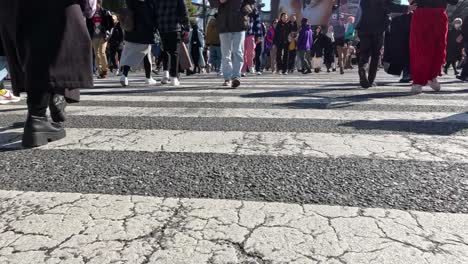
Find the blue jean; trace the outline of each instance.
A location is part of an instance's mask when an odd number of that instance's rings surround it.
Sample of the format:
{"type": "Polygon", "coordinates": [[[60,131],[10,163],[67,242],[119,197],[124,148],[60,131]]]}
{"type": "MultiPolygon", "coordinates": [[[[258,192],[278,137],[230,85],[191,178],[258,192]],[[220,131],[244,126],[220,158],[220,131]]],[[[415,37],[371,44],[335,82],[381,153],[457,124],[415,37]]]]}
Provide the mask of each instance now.
{"type": "Polygon", "coordinates": [[[221,51],[221,47],[219,46],[210,46],[209,49],[210,56],[209,61],[213,68],[218,70],[221,71],[220,67],[221,65],[222,56],[221,51]]]}
{"type": "Polygon", "coordinates": [[[6,57],[2,56],[0,56],[0,83],[5,79],[8,74],[7,67],[6,57]]]}
{"type": "Polygon", "coordinates": [[[225,80],[230,80],[239,79],[241,75],[241,69],[243,66],[244,60],[243,56],[244,50],[245,35],[245,31],[241,32],[220,33],[221,48],[222,58],[223,75],[225,80]]]}

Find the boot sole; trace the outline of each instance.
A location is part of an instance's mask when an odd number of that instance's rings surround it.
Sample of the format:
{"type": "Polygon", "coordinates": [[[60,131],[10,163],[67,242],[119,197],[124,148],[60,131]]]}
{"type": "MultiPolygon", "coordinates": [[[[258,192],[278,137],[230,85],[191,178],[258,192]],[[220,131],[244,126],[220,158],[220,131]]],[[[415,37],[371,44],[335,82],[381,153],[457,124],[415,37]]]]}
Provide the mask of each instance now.
{"type": "Polygon", "coordinates": [[[32,148],[42,146],[47,144],[50,142],[57,141],[62,139],[66,137],[66,133],[64,129],[63,131],[55,132],[54,133],[48,132],[35,132],[28,135],[24,134],[23,133],[22,146],[25,148],[32,148]]]}

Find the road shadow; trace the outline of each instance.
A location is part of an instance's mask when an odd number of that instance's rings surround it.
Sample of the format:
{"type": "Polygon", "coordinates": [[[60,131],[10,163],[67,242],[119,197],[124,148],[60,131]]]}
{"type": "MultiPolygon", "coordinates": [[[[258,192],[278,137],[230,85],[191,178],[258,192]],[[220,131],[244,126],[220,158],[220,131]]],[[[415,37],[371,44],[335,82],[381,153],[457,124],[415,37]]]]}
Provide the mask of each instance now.
{"type": "Polygon", "coordinates": [[[339,126],[351,127],[357,130],[377,130],[395,132],[405,132],[425,135],[444,136],[448,136],[456,134],[464,130],[468,129],[468,123],[466,123],[466,116],[468,112],[454,115],[441,119],[421,121],[401,120],[389,120],[373,121],[361,120],[344,123],[339,126]],[[461,122],[463,118],[465,122],[461,122]]]}
{"type": "Polygon", "coordinates": [[[1,133],[0,136],[0,152],[6,152],[18,150],[22,149],[21,142],[22,137],[23,133],[15,132],[7,132],[5,133],[1,133]]]}

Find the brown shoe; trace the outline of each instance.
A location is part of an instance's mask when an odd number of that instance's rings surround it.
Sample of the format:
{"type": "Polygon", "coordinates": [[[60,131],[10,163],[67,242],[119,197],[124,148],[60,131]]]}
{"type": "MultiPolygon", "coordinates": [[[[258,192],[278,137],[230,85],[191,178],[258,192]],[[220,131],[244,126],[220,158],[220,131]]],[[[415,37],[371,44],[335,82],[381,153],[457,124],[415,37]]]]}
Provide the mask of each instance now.
{"type": "Polygon", "coordinates": [[[107,75],[107,71],[103,71],[103,73],[102,71],[98,77],[98,79],[104,79],[108,77],[107,75]]]}

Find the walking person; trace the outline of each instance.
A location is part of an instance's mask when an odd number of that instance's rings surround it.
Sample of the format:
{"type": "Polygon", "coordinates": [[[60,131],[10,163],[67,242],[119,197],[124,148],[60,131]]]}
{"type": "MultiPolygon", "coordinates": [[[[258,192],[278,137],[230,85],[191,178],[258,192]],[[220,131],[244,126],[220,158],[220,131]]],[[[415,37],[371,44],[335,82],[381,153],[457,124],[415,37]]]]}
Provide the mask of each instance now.
{"type": "Polygon", "coordinates": [[[303,18],[301,22],[301,28],[299,32],[297,44],[298,50],[298,56],[301,61],[302,69],[302,74],[308,74],[312,73],[311,62],[311,50],[313,42],[313,32],[307,18],[303,18]]]}
{"type": "Polygon", "coordinates": [[[45,145],[52,141],[60,140],[67,135],[61,123],[65,121],[65,109],[66,103],[74,103],[80,101],[80,93],[79,88],[93,88],[92,61],[92,46],[90,37],[83,15],[83,9],[87,17],[92,17],[96,9],[95,1],[87,0],[72,1],[50,0],[39,1],[19,0],[0,0],[0,36],[7,59],[10,71],[13,91],[16,96],[26,91],[28,112],[24,128],[22,143],[23,147],[30,148],[45,145]],[[53,124],[48,120],[47,109],[49,109],[53,124]],[[47,41],[40,41],[43,37],[47,35],[47,41]]]}
{"type": "Polygon", "coordinates": [[[331,52],[329,59],[330,64],[331,62],[331,67],[334,73],[336,70],[336,64],[335,60],[336,56],[335,57],[336,51],[335,41],[334,26],[330,24],[327,31],[326,36],[330,39],[331,43],[331,51],[326,50],[328,51],[326,52],[331,52]]]}
{"type": "Polygon", "coordinates": [[[120,23],[118,19],[114,19],[115,26],[114,27],[111,31],[109,40],[110,60],[112,66],[111,73],[112,71],[115,75],[119,75],[120,71],[120,62],[123,50],[124,44],[124,33],[120,23]]]}
{"type": "Polygon", "coordinates": [[[337,23],[334,28],[335,45],[338,59],[338,65],[340,69],[340,74],[344,74],[345,59],[347,56],[347,46],[345,36],[346,30],[342,19],[340,18],[339,18],[337,23]]]}
{"type": "Polygon", "coordinates": [[[461,73],[457,78],[462,81],[468,81],[468,34],[468,14],[464,19],[465,23],[462,24],[462,28],[461,31],[462,35],[462,39],[464,46],[464,51],[465,55],[464,60],[464,65],[461,73]]]}
{"type": "Polygon", "coordinates": [[[189,38],[189,53],[191,57],[193,62],[194,68],[191,72],[193,74],[197,73],[200,74],[202,70],[206,65],[205,60],[203,55],[203,51],[205,46],[205,39],[203,33],[199,28],[198,24],[194,23],[192,26],[192,30],[190,31],[189,38]]]}
{"type": "Polygon", "coordinates": [[[241,69],[242,69],[244,61],[244,52],[245,32],[249,29],[250,19],[250,14],[255,10],[255,0],[210,0],[210,6],[214,8],[218,8],[218,14],[217,23],[221,41],[223,74],[224,80],[223,86],[231,86],[232,88],[236,88],[240,86],[241,69]]]}
{"type": "Polygon", "coordinates": [[[269,55],[269,65],[271,69],[272,72],[275,73],[277,69],[276,67],[277,65],[276,59],[277,49],[276,45],[274,44],[275,30],[278,23],[278,19],[274,19],[276,20],[273,20],[271,25],[266,35],[265,39],[265,43],[264,54],[269,55]]]}
{"type": "Polygon", "coordinates": [[[287,75],[288,64],[289,48],[289,36],[291,32],[291,25],[288,21],[288,15],[285,13],[281,13],[280,20],[275,29],[274,44],[277,49],[276,60],[278,72],[284,75],[287,75]]]}
{"type": "Polygon", "coordinates": [[[435,91],[440,91],[441,86],[437,78],[440,74],[446,58],[446,54],[448,23],[448,18],[446,10],[448,4],[454,5],[458,3],[458,0],[415,0],[411,4],[417,4],[417,8],[414,12],[411,23],[410,44],[410,50],[411,72],[413,80],[412,93],[421,93],[424,86],[429,85],[435,91]]]}
{"type": "Polygon", "coordinates": [[[154,34],[155,30],[153,18],[154,10],[154,5],[152,0],[126,0],[127,8],[131,10],[133,14],[134,26],[131,31],[125,31],[125,44],[123,49],[121,62],[123,73],[120,79],[121,84],[124,88],[129,85],[128,75],[131,68],[140,66],[143,61],[145,76],[145,83],[148,85],[155,85],[156,81],[151,77],[152,69],[152,60],[151,58],[152,54],[151,50],[152,46],[155,42],[154,34]]]}
{"type": "Polygon", "coordinates": [[[190,27],[187,7],[184,0],[153,0],[155,7],[155,14],[156,26],[160,34],[163,48],[163,76],[161,82],[162,84],[166,84],[170,83],[171,86],[180,86],[179,75],[179,52],[182,40],[182,38],[187,38],[190,27]]]}
{"type": "Polygon", "coordinates": [[[264,64],[265,60],[263,54],[264,56],[264,45],[263,45],[266,35],[266,27],[264,23],[261,23],[261,30],[262,34],[260,38],[258,39],[257,39],[255,51],[255,58],[254,60],[256,74],[261,76],[264,68],[264,64]]]}
{"type": "MultiPolygon", "coordinates": [[[[354,16],[350,16],[349,18],[348,16],[347,23],[343,26],[345,26],[345,40],[347,44],[347,47],[353,46],[355,38],[356,31],[355,22],[355,18],[354,16]]],[[[352,62],[352,56],[350,51],[348,48],[347,55],[346,57],[345,55],[345,69],[353,69],[352,62]]]]}
{"type": "Polygon", "coordinates": [[[252,12],[249,16],[249,28],[246,32],[244,47],[244,64],[241,71],[244,78],[248,70],[250,74],[255,74],[255,66],[254,62],[255,56],[255,52],[257,44],[261,42],[262,34],[262,25],[261,21],[260,14],[257,8],[255,7],[252,12]]]}
{"type": "Polygon", "coordinates": [[[456,18],[453,22],[453,28],[448,31],[447,40],[447,50],[446,63],[444,67],[444,73],[448,75],[448,70],[451,65],[454,71],[455,76],[459,74],[457,70],[457,62],[461,60],[462,56],[463,43],[463,39],[461,27],[463,22],[461,18],[456,18]]]}
{"type": "Polygon", "coordinates": [[[107,10],[102,7],[102,0],[97,0],[97,8],[96,12],[92,18],[87,18],[87,24],[88,30],[92,40],[95,57],[95,63],[96,69],[98,73],[98,78],[106,78],[109,70],[108,61],[106,54],[109,36],[114,24],[111,12],[107,10]]]}
{"type": "Polygon", "coordinates": [[[358,34],[360,41],[360,54],[358,63],[360,84],[365,89],[372,87],[376,78],[384,39],[384,33],[387,29],[390,23],[389,15],[391,12],[398,13],[406,13],[413,10],[416,7],[412,6],[409,10],[409,7],[405,5],[399,5],[395,4],[390,0],[362,0],[360,3],[361,18],[357,26],[358,34]],[[368,74],[365,70],[369,67],[368,74]]]}
{"type": "Polygon", "coordinates": [[[334,54],[333,41],[331,36],[330,36],[327,31],[327,34],[323,34],[324,55],[324,63],[327,69],[327,73],[331,73],[331,69],[334,63],[334,54]]]}
{"type": "Polygon", "coordinates": [[[320,73],[323,62],[324,51],[326,43],[326,36],[323,34],[321,26],[317,26],[315,30],[312,48],[311,47],[312,66],[314,69],[315,73],[320,73]]]}
{"type": "Polygon", "coordinates": [[[0,105],[11,103],[18,102],[20,101],[20,97],[15,96],[12,92],[6,89],[4,85],[4,79],[6,78],[8,74],[7,67],[7,63],[5,55],[2,44],[1,37],[0,39],[0,105]]]}
{"type": "Polygon", "coordinates": [[[217,14],[215,14],[213,18],[211,18],[209,22],[207,27],[206,38],[206,44],[209,48],[209,63],[212,67],[212,71],[214,71],[220,75],[221,73],[221,52],[219,32],[218,31],[216,22],[217,20],[217,14]]]}

